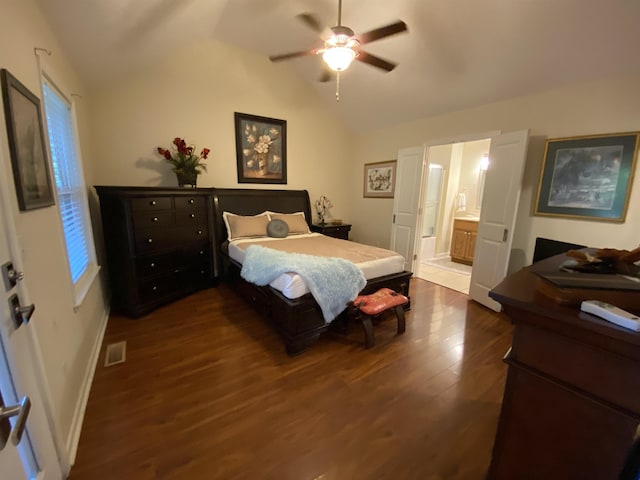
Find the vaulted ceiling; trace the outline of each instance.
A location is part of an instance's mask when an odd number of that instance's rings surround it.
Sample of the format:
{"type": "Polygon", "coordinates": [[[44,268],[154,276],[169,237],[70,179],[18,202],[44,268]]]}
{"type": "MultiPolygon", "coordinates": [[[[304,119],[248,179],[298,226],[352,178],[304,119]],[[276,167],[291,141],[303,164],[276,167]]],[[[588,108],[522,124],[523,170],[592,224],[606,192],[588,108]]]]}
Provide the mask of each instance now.
{"type": "MultiPolygon", "coordinates": [[[[640,0],[357,0],[343,0],[342,23],[359,33],[402,19],[407,23],[409,31],[366,45],[366,51],[399,64],[396,69],[387,73],[357,61],[340,78],[340,103],[335,100],[336,82],[321,83],[317,81],[323,70],[320,57],[302,57],[275,65],[313,85],[320,97],[353,129],[361,132],[545,90],[562,85],[640,71],[640,0]]],[[[337,20],[338,0],[38,0],[42,8],[78,71],[88,83],[105,81],[132,66],[151,61],[157,53],[197,39],[213,38],[266,56],[317,47],[322,44],[316,34],[294,17],[301,13],[313,13],[324,25],[333,26],[337,20]]]]}

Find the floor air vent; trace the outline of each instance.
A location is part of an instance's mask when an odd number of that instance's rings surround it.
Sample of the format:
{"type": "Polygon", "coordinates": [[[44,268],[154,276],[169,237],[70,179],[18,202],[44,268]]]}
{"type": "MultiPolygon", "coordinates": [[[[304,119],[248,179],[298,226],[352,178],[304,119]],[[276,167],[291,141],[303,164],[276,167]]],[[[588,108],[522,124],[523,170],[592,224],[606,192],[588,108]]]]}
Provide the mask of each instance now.
{"type": "Polygon", "coordinates": [[[107,345],[105,359],[105,367],[106,367],[125,362],[126,356],[126,341],[121,341],[123,342],[119,342],[107,345]]]}

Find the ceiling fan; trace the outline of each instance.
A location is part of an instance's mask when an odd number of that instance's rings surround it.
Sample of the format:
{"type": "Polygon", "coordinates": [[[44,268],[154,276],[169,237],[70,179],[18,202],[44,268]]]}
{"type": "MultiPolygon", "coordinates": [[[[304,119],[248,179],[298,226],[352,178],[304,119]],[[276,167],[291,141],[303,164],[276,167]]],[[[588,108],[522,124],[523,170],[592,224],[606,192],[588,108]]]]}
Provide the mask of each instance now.
{"type": "MultiPolygon", "coordinates": [[[[305,51],[301,51],[285,54],[270,56],[270,60],[275,62],[308,55],[321,55],[328,68],[338,73],[347,69],[355,59],[388,72],[392,71],[396,66],[396,64],[361,50],[359,46],[406,31],[407,27],[403,20],[360,34],[356,35],[352,29],[341,24],[342,0],[338,1],[338,24],[330,28],[324,28],[312,14],[304,13],[296,17],[317,33],[324,41],[323,47],[305,51]]],[[[329,78],[328,74],[323,76],[322,81],[327,81],[329,78]]]]}

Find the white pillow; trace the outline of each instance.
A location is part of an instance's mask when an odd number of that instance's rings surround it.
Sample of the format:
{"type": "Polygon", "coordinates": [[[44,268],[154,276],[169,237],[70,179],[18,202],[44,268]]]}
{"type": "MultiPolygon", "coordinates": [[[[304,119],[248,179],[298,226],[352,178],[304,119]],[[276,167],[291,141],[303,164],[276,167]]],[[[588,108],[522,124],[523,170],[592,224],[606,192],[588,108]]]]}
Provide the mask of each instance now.
{"type": "Polygon", "coordinates": [[[282,213],[267,211],[270,220],[277,219],[283,220],[288,224],[289,230],[289,234],[303,234],[310,233],[310,230],[305,218],[304,212],[286,213],[282,213]]]}
{"type": "Polygon", "coordinates": [[[226,211],[223,214],[223,219],[226,226],[228,235],[227,238],[230,241],[240,238],[245,238],[267,236],[266,228],[270,219],[266,212],[252,216],[237,215],[226,211]]]}

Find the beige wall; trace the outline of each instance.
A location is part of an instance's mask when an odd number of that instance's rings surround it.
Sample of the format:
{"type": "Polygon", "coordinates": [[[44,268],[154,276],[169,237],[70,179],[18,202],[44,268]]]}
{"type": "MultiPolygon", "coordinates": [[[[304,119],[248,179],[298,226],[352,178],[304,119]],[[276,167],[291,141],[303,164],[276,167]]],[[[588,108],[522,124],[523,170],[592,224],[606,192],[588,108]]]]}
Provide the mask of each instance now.
{"type": "MultiPolygon", "coordinates": [[[[506,132],[524,129],[530,129],[530,139],[513,246],[512,269],[531,262],[535,238],[539,236],[600,247],[635,248],[640,240],[636,229],[640,222],[640,175],[635,175],[626,222],[622,224],[541,217],[532,215],[545,142],[547,138],[615,132],[636,131],[640,129],[638,113],[640,109],[640,75],[636,74],[597,82],[572,85],[542,93],[469,109],[360,135],[356,141],[355,159],[352,170],[357,179],[361,174],[363,163],[395,158],[399,148],[418,145],[431,140],[495,130],[506,132]]],[[[358,190],[354,189],[352,196],[354,218],[361,219],[357,227],[358,237],[365,242],[385,246],[389,245],[393,201],[388,199],[364,199],[358,190]]]]}
{"type": "MultiPolygon", "coordinates": [[[[23,303],[30,300],[37,306],[31,322],[21,328],[30,329],[41,350],[45,380],[45,390],[49,390],[52,421],[59,445],[64,451],[70,447],[78,433],[83,411],[82,401],[92,370],[92,353],[106,320],[107,308],[103,293],[101,277],[95,281],[81,306],[74,312],[64,244],[58,211],[55,206],[24,212],[19,212],[14,185],[6,134],[3,109],[0,115],[0,169],[8,181],[2,183],[3,190],[1,197],[20,242],[14,260],[18,268],[25,272],[24,288],[21,293],[23,303]]],[[[0,66],[7,69],[39,98],[40,83],[34,47],[46,48],[54,52],[47,60],[57,79],[76,93],[83,94],[82,86],[66,59],[58,43],[32,0],[1,0],[0,31],[0,66]]],[[[86,135],[84,105],[79,105],[78,117],[82,148],[87,156],[91,157],[91,146],[86,135]]],[[[88,164],[85,169],[90,173],[91,169],[88,164]]]]}
{"type": "Polygon", "coordinates": [[[168,52],[152,66],[143,68],[92,92],[92,122],[96,149],[93,164],[95,183],[109,185],[153,185],[176,186],[176,180],[169,164],[154,152],[157,146],[168,148],[174,137],[181,136],[198,148],[207,147],[212,150],[207,172],[198,177],[198,186],[224,187],[308,189],[312,202],[323,194],[332,200],[334,207],[331,212],[334,217],[351,220],[349,203],[354,182],[348,165],[352,163],[352,133],[321,105],[312,88],[296,78],[285,64],[271,64],[265,57],[212,41],[194,44],[177,52],[168,52]],[[287,160],[288,182],[284,185],[238,184],[235,147],[234,116],[235,111],[287,120],[287,160]]]}

